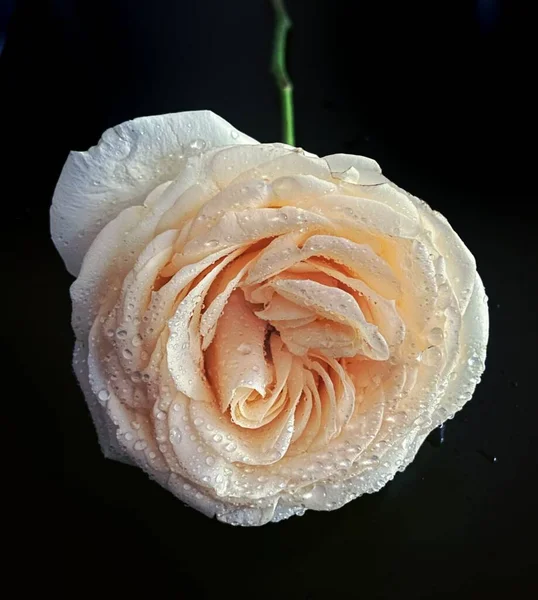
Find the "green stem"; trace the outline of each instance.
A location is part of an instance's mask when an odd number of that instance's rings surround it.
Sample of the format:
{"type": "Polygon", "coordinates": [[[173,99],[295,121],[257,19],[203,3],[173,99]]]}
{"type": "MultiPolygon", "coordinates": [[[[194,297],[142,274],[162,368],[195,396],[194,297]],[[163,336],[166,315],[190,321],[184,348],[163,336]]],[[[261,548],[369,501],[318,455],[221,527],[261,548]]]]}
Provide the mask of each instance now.
{"type": "Polygon", "coordinates": [[[283,139],[285,143],[294,146],[295,142],[293,100],[293,87],[285,66],[286,42],[288,30],[291,28],[291,21],[285,8],[283,0],[272,0],[276,15],[275,34],[272,61],[272,72],[274,76],[281,95],[281,104],[283,128],[283,139]]]}

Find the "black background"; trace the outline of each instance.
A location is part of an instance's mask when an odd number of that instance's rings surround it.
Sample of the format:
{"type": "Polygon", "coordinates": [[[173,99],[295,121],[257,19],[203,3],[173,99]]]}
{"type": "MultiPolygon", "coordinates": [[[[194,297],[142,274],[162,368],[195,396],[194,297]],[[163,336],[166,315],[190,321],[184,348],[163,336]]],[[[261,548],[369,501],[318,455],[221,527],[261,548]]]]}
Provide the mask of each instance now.
{"type": "Polygon", "coordinates": [[[5,427],[22,426],[10,460],[29,485],[17,502],[25,509],[18,529],[29,531],[21,562],[41,591],[83,592],[94,588],[104,598],[114,589],[127,597],[148,590],[157,597],[192,598],[403,598],[486,597],[495,592],[532,594],[536,553],[536,384],[536,231],[532,155],[536,153],[532,130],[532,18],[515,10],[516,2],[361,2],[287,0],[294,26],[289,45],[289,70],[295,85],[297,145],[321,155],[344,151],[377,158],[387,176],[446,215],[475,255],[490,299],[491,334],[486,373],[472,401],[447,426],[443,445],[435,435],[424,444],[413,464],[379,493],[359,499],[332,513],[314,513],[257,529],[233,528],[205,518],[182,504],[136,470],[102,458],[85,404],[71,371],[70,280],[48,237],[48,210],[55,182],[69,150],[92,146],[106,128],[135,116],[209,108],[260,141],[278,141],[280,132],[278,96],[269,72],[273,17],[269,0],[129,0],[18,1],[1,59],[2,145],[8,154],[2,165],[4,274],[8,314],[2,332],[9,355],[5,377],[18,383],[3,399],[19,416],[5,427]],[[25,462],[14,460],[25,449],[32,457],[25,462]]]}

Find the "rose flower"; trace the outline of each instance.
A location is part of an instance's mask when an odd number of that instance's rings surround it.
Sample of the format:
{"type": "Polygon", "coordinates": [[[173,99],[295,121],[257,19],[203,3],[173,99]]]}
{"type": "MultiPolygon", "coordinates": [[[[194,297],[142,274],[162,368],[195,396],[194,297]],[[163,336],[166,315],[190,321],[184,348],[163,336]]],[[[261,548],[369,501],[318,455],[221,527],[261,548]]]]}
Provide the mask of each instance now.
{"type": "Polygon", "coordinates": [[[378,490],[411,462],[427,434],[468,402],[484,368],[488,328],[487,298],[472,255],[442,215],[387,180],[375,160],[341,153],[321,158],[285,144],[259,144],[211,112],[201,111],[134,119],[105,132],[97,147],[69,155],[56,188],[51,211],[52,237],[70,272],[77,277],[71,288],[75,337],[74,365],[106,457],[137,465],[188,505],[231,524],[258,525],[304,513],[305,509],[332,510],[363,494],[378,490]]]}

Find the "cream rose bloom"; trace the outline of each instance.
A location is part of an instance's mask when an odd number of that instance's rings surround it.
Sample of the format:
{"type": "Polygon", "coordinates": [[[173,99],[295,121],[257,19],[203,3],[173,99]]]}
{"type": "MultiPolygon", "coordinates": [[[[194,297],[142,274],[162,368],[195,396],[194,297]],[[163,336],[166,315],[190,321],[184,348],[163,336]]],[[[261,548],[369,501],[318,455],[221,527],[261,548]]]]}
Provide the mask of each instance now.
{"type": "Polygon", "coordinates": [[[231,524],[258,525],[304,513],[305,509],[332,510],[365,493],[377,491],[411,462],[428,433],[462,407],[470,398],[484,368],[488,328],[486,296],[473,257],[443,216],[387,180],[374,160],[340,153],[322,158],[283,144],[259,144],[211,112],[201,111],[134,119],[105,132],[98,145],[85,152],[71,152],[57,185],[51,211],[52,237],[70,272],[77,277],[71,289],[76,340],[74,363],[106,457],[137,465],[183,501],[206,514],[231,524]]]}

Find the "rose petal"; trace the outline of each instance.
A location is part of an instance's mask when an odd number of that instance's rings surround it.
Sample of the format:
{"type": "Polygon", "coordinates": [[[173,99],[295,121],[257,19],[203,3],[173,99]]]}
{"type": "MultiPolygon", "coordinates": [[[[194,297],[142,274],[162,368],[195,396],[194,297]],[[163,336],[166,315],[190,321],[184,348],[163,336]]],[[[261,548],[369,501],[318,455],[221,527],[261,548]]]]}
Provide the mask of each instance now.
{"type": "MultiPolygon", "coordinates": [[[[280,295],[300,305],[310,309],[326,319],[350,326],[356,331],[359,337],[359,352],[364,355],[377,360],[385,360],[390,356],[387,344],[377,327],[367,322],[360,308],[352,296],[343,290],[307,280],[276,280],[273,285],[280,295]]],[[[307,325],[299,330],[313,327],[313,325],[307,325]]]]}
{"type": "Polygon", "coordinates": [[[256,144],[255,140],[235,130],[228,122],[209,111],[194,111],[139,118],[128,121],[106,131],[97,145],[85,152],[72,152],[66,161],[56,187],[51,208],[51,231],[53,240],[68,269],[72,274],[77,275],[84,256],[99,230],[126,208],[141,204],[150,191],[159,184],[172,178],[180,172],[184,165],[183,153],[185,148],[197,151],[203,142],[204,148],[238,144],[256,144]]]}
{"type": "Polygon", "coordinates": [[[330,221],[313,213],[292,207],[286,207],[279,209],[266,208],[258,209],[248,209],[240,212],[234,211],[227,212],[210,231],[188,242],[184,248],[181,257],[181,264],[185,264],[199,260],[210,252],[231,246],[257,242],[261,239],[282,235],[299,228],[323,227],[327,230],[331,230],[330,221]]]}
{"type": "Polygon", "coordinates": [[[203,338],[202,349],[204,352],[212,342],[215,334],[218,321],[221,316],[230,297],[241,281],[249,267],[253,259],[253,253],[248,253],[235,260],[223,273],[226,277],[221,279],[221,285],[217,287],[217,281],[212,288],[217,288],[214,293],[215,295],[210,299],[211,294],[208,294],[206,304],[208,305],[200,322],[200,334],[203,338]]]}
{"type": "Polygon", "coordinates": [[[224,149],[214,155],[211,165],[211,172],[217,184],[221,190],[228,188],[232,183],[234,188],[238,186],[237,177],[242,181],[259,178],[258,172],[266,177],[267,175],[263,166],[280,157],[295,154],[292,147],[282,144],[258,144],[254,146],[241,143],[234,147],[224,149]]]}
{"type": "Polygon", "coordinates": [[[225,258],[191,290],[187,296],[180,303],[174,315],[168,322],[170,337],[167,344],[167,357],[168,367],[177,389],[189,398],[199,401],[209,401],[213,398],[213,394],[203,374],[203,366],[196,358],[201,355],[201,343],[199,332],[193,336],[189,326],[194,313],[201,305],[209,287],[213,282],[219,273],[239,255],[241,251],[237,251],[230,254],[225,258]]]}
{"type": "Polygon", "coordinates": [[[229,405],[239,401],[239,396],[246,399],[254,389],[261,397],[265,396],[267,385],[272,381],[272,374],[266,362],[264,354],[264,344],[267,327],[266,323],[254,315],[248,306],[241,290],[235,290],[230,297],[219,320],[213,342],[206,353],[206,371],[216,390],[222,412],[226,411],[229,405]]]}
{"type": "Polygon", "coordinates": [[[395,347],[403,341],[405,334],[405,326],[396,308],[396,304],[394,300],[388,300],[375,292],[361,280],[344,275],[337,270],[320,262],[312,258],[309,262],[314,265],[320,270],[341,282],[351,289],[358,292],[368,299],[369,303],[369,309],[372,313],[373,319],[389,346],[395,347]]]}

